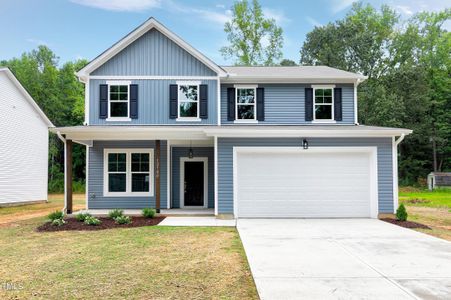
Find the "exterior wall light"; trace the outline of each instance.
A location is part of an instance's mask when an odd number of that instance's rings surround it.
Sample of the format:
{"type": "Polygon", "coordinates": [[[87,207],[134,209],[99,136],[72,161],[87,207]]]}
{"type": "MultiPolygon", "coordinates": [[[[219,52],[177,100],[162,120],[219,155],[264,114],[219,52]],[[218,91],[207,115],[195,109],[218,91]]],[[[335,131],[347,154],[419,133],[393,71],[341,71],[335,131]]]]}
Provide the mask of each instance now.
{"type": "Polygon", "coordinates": [[[303,149],[307,150],[309,147],[308,141],[305,139],[303,139],[302,143],[303,149]]]}
{"type": "Polygon", "coordinates": [[[188,153],[189,160],[190,158],[191,160],[194,156],[194,155],[192,147],[192,141],[190,141],[190,147],[188,153]]]}

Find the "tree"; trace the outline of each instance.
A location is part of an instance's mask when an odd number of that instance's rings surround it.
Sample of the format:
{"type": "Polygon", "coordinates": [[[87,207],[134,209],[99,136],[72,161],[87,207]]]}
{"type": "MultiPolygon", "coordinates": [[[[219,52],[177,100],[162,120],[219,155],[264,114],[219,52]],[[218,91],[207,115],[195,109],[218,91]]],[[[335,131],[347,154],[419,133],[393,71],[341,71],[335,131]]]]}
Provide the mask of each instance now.
{"type": "Polygon", "coordinates": [[[297,66],[296,62],[292,60],[288,59],[284,59],[279,63],[281,67],[282,66],[297,66]]]}
{"type": "Polygon", "coordinates": [[[227,38],[230,44],[229,46],[222,47],[220,51],[225,59],[229,59],[234,58],[236,65],[274,65],[282,56],[282,50],[283,43],[282,28],[277,26],[275,20],[270,18],[265,18],[258,0],[253,0],[251,5],[247,0],[244,0],[235,2],[232,8],[232,20],[225,23],[224,30],[227,34],[227,38]]]}
{"type": "Polygon", "coordinates": [[[359,85],[358,95],[359,101],[359,122],[367,125],[403,127],[413,129],[413,134],[409,135],[400,146],[399,151],[401,155],[399,161],[401,183],[410,184],[415,183],[419,177],[424,177],[432,170],[451,170],[451,147],[449,142],[451,138],[451,85],[450,68],[451,38],[450,33],[443,28],[443,24],[451,19],[451,9],[435,13],[421,13],[402,24],[395,12],[387,6],[382,6],[380,10],[375,10],[371,5],[354,4],[352,9],[345,18],[321,27],[317,27],[308,34],[300,52],[300,64],[325,65],[363,74],[368,76],[368,80],[359,85]]]}

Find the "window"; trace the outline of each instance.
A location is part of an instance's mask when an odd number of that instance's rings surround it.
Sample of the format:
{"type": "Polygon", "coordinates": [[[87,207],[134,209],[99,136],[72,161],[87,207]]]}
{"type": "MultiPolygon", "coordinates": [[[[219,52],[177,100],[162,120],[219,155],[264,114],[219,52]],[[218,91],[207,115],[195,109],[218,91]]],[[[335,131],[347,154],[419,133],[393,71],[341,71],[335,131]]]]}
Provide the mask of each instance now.
{"type": "Polygon", "coordinates": [[[108,94],[109,98],[109,118],[129,118],[129,82],[124,83],[120,82],[108,82],[109,90],[108,94]]]}
{"type": "Polygon", "coordinates": [[[314,88],[314,120],[333,120],[333,87],[320,87],[314,88]]]}
{"type": "Polygon", "coordinates": [[[236,89],[236,120],[256,120],[256,87],[242,87],[236,89]]]}
{"type": "Polygon", "coordinates": [[[105,149],[105,163],[104,186],[104,195],[109,196],[151,196],[153,193],[152,188],[152,180],[153,172],[151,167],[151,163],[153,158],[153,149],[105,149]]]}
{"type": "Polygon", "coordinates": [[[199,84],[178,84],[178,118],[199,118],[199,106],[198,99],[199,84]]]}

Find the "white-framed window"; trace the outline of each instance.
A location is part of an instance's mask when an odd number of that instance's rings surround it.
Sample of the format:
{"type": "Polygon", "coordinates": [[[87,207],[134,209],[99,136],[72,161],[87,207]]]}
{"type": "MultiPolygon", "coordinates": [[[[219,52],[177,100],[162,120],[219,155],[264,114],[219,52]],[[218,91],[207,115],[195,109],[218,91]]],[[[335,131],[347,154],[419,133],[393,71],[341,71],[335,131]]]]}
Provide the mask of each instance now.
{"type": "Polygon", "coordinates": [[[199,90],[200,82],[177,82],[178,88],[178,120],[200,120],[199,115],[199,90]]]}
{"type": "Polygon", "coordinates": [[[104,149],[104,196],[153,196],[153,149],[104,149]]]}
{"type": "Polygon", "coordinates": [[[256,86],[235,86],[236,90],[236,103],[235,116],[235,120],[240,121],[244,121],[248,120],[252,121],[256,121],[256,86]]]}
{"type": "Polygon", "coordinates": [[[108,119],[122,119],[126,120],[130,118],[130,86],[131,82],[127,81],[108,81],[108,119]]]}
{"type": "Polygon", "coordinates": [[[313,93],[314,101],[313,110],[314,121],[334,121],[334,86],[313,86],[313,93]]]}

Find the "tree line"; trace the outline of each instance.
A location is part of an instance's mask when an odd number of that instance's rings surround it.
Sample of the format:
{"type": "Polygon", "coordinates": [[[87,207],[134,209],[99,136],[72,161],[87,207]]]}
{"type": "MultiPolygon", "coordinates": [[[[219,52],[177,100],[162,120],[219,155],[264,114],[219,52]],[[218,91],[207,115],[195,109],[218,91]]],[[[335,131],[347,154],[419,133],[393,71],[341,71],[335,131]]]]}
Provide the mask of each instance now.
{"type": "MultiPolygon", "coordinates": [[[[450,79],[451,55],[451,35],[444,27],[444,23],[451,20],[451,9],[438,12],[421,12],[405,21],[391,8],[385,5],[378,9],[368,4],[356,3],[344,18],[323,26],[317,26],[308,34],[301,48],[298,63],[289,59],[282,59],[283,31],[274,19],[265,17],[258,0],[234,2],[232,9],[232,19],[223,27],[230,45],[220,48],[221,54],[236,65],[278,65],[287,66],[306,65],[324,65],[362,74],[369,78],[358,86],[359,109],[358,114],[360,124],[369,125],[410,128],[415,131],[400,144],[399,176],[401,185],[416,184],[431,171],[451,171],[451,84],[450,79]]],[[[86,60],[69,61],[60,66],[58,57],[45,45],[13,59],[0,61],[0,65],[8,66],[53,123],[57,126],[67,126],[82,125],[84,118],[84,86],[77,79],[74,73],[87,64],[86,60]]],[[[49,134],[49,192],[62,192],[64,184],[63,145],[56,135],[49,134]]],[[[74,145],[74,189],[78,191],[84,190],[85,170],[85,146],[74,145]]]]}

